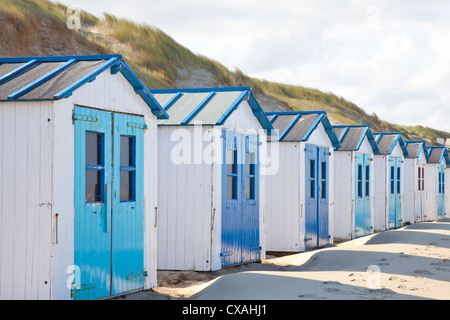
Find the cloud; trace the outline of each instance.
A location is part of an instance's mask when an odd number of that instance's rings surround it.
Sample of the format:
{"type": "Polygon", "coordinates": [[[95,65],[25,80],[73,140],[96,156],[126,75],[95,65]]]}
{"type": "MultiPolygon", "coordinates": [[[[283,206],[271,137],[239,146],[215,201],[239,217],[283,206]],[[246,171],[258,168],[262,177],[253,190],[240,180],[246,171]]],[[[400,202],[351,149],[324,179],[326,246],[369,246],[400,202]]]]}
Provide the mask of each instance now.
{"type": "Polygon", "coordinates": [[[203,0],[182,1],[178,0],[157,1],[131,0],[123,1],[59,0],[67,4],[75,4],[97,15],[104,11],[157,27],[191,50],[219,61],[230,68],[237,67],[248,75],[273,81],[306,86],[332,92],[354,102],[369,113],[376,112],[380,118],[396,123],[413,125],[421,124],[449,131],[448,114],[450,102],[447,93],[450,82],[450,1],[430,0],[425,3],[421,0],[399,1],[375,0],[347,0],[343,1],[323,0],[316,1],[296,0],[280,0],[275,3],[271,0],[220,0],[215,1],[203,0]]]}

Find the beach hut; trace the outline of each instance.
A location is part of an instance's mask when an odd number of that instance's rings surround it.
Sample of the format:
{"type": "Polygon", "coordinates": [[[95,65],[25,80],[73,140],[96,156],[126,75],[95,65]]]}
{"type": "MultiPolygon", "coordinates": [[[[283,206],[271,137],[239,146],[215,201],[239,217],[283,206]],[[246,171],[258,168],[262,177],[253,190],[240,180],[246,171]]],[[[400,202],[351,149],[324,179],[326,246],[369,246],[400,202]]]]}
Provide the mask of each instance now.
{"type": "Polygon", "coordinates": [[[374,229],[374,218],[373,214],[374,200],[373,192],[374,186],[374,155],[380,153],[369,125],[357,125],[347,126],[343,126],[332,126],[339,139],[341,146],[335,149],[334,158],[334,170],[335,174],[334,181],[335,198],[334,217],[334,237],[342,239],[352,239],[373,233],[374,229]]]}
{"type": "Polygon", "coordinates": [[[268,117],[278,134],[269,138],[267,153],[273,162],[278,161],[278,165],[271,167],[276,169],[266,174],[266,229],[267,251],[290,252],[299,252],[311,248],[321,247],[333,243],[333,231],[334,175],[333,170],[334,148],[341,146],[325,112],[321,111],[303,112],[267,112],[268,117]]]}
{"type": "Polygon", "coordinates": [[[157,205],[156,190],[157,118],[167,115],[120,55],[6,58],[0,58],[0,236],[0,299],[96,299],[156,285],[154,209],[157,205]]]}
{"type": "Polygon", "coordinates": [[[445,147],[437,146],[430,146],[428,149],[428,159],[425,174],[425,186],[427,194],[426,207],[426,220],[436,220],[442,218],[446,215],[445,198],[445,183],[446,167],[450,164],[448,152],[445,147]]]}
{"type": "Polygon", "coordinates": [[[403,225],[403,202],[404,186],[403,179],[404,175],[403,170],[403,163],[404,157],[408,155],[401,133],[393,132],[385,132],[381,133],[373,133],[380,151],[380,155],[375,155],[375,203],[374,211],[375,215],[375,231],[387,230],[399,227],[403,225]]]}
{"type": "Polygon", "coordinates": [[[404,141],[408,154],[404,159],[404,171],[405,175],[404,182],[404,223],[414,223],[423,221],[425,213],[426,196],[425,187],[425,169],[428,157],[428,151],[424,141],[404,141]]]}
{"type": "Polygon", "coordinates": [[[260,150],[260,143],[266,140],[266,134],[273,128],[252,93],[250,87],[181,89],[167,90],[152,90],[153,95],[169,115],[169,119],[158,121],[159,155],[159,174],[158,239],[158,269],[207,271],[220,269],[226,266],[264,259],[264,197],[260,196],[264,190],[264,179],[260,173],[260,160],[263,156],[260,150]]]}

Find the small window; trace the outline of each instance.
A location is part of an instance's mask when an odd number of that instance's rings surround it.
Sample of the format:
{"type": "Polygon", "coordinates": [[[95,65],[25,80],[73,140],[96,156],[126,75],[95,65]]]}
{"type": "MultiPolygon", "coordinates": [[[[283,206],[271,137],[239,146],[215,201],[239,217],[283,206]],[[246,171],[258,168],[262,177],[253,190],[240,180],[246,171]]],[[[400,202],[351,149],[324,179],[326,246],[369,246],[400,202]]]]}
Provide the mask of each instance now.
{"type": "Polygon", "coordinates": [[[227,177],[227,199],[232,200],[237,200],[237,174],[238,170],[237,161],[237,150],[231,149],[227,149],[226,151],[227,177]]]}
{"type": "Polygon", "coordinates": [[[120,201],[135,201],[135,185],[136,179],[135,146],[135,137],[131,136],[121,136],[120,139],[120,201]]]}
{"type": "Polygon", "coordinates": [[[397,169],[397,194],[401,194],[401,185],[400,176],[401,178],[400,171],[401,173],[400,169],[401,170],[399,166],[397,169]]]}
{"type": "Polygon", "coordinates": [[[365,176],[365,196],[368,197],[370,196],[370,166],[368,165],[366,165],[365,176]]]}
{"type": "Polygon", "coordinates": [[[315,187],[316,189],[315,180],[315,171],[316,169],[315,164],[315,160],[309,160],[309,169],[308,173],[309,175],[308,179],[309,189],[308,187],[309,198],[315,198],[315,187]]]}
{"type": "Polygon", "coordinates": [[[357,172],[358,176],[357,177],[357,189],[358,197],[361,198],[362,198],[362,193],[363,195],[362,188],[363,183],[362,178],[362,165],[358,165],[357,172]]]}
{"type": "Polygon", "coordinates": [[[100,202],[104,202],[104,153],[103,149],[104,141],[103,142],[104,137],[102,133],[86,131],[85,136],[85,200],[87,203],[100,202]]]}
{"type": "Polygon", "coordinates": [[[424,168],[422,168],[422,189],[420,190],[424,191],[424,168]]]}
{"type": "Polygon", "coordinates": [[[309,160],[309,178],[315,178],[315,160],[309,160]]]}
{"type": "Polygon", "coordinates": [[[418,191],[421,191],[421,174],[422,170],[420,169],[423,169],[419,167],[418,170],[418,191]]]}
{"type": "Polygon", "coordinates": [[[246,152],[246,199],[249,200],[254,200],[255,198],[255,191],[256,175],[255,177],[256,171],[256,154],[253,152],[246,152]]]}
{"type": "Polygon", "coordinates": [[[311,198],[315,198],[315,180],[310,180],[309,185],[309,197],[311,198]]]}
{"type": "Polygon", "coordinates": [[[395,193],[395,183],[394,179],[395,169],[392,165],[390,168],[390,193],[393,194],[395,193]]]}
{"type": "Polygon", "coordinates": [[[327,163],[325,162],[321,162],[321,198],[324,199],[327,197],[327,186],[326,182],[327,176],[327,163]]]}

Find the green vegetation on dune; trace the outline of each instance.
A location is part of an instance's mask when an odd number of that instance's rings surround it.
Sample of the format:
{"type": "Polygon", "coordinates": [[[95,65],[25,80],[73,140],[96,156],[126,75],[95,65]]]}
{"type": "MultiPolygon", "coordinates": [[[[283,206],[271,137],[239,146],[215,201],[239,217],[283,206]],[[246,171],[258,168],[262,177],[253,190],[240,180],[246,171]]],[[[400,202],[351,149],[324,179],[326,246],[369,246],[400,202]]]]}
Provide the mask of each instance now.
{"type": "Polygon", "coordinates": [[[0,0],[0,21],[3,30],[0,35],[3,44],[0,50],[2,56],[17,56],[20,51],[20,55],[89,54],[115,53],[122,54],[129,64],[148,87],[157,89],[179,87],[180,70],[188,73],[198,70],[204,71],[212,77],[200,83],[193,81],[187,83],[197,86],[251,86],[257,96],[267,98],[271,107],[281,106],[294,110],[326,110],[332,123],[347,124],[366,124],[371,126],[374,131],[395,131],[402,132],[406,139],[425,139],[434,145],[437,137],[450,138],[450,133],[420,126],[401,126],[384,122],[375,114],[370,115],[353,103],[330,92],[323,92],[317,89],[283,84],[249,77],[239,70],[230,70],[218,62],[193,52],[178,43],[168,35],[159,29],[145,24],[140,24],[105,13],[101,18],[84,11],[81,12],[81,30],[69,30],[65,24],[69,15],[66,5],[46,0],[0,0]]]}

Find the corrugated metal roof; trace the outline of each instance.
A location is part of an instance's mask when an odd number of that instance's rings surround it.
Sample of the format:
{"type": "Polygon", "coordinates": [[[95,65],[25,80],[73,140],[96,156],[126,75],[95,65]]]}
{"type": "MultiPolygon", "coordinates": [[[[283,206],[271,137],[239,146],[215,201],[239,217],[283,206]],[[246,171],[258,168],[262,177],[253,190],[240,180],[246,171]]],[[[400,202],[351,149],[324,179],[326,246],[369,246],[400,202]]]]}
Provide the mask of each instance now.
{"type": "Polygon", "coordinates": [[[444,158],[444,154],[446,151],[445,147],[429,147],[429,156],[428,163],[432,163],[433,164],[437,163],[441,163],[444,158]]]}
{"type": "Polygon", "coordinates": [[[380,151],[380,154],[384,155],[388,155],[391,154],[397,142],[398,142],[402,150],[404,156],[408,156],[408,152],[404,144],[403,139],[401,133],[393,132],[383,132],[381,133],[373,133],[380,151]]]}
{"type": "Polygon", "coordinates": [[[161,118],[167,117],[166,113],[149,92],[147,88],[126,63],[120,55],[90,55],[88,56],[65,56],[41,57],[0,58],[0,101],[43,101],[63,99],[71,96],[74,91],[86,83],[93,81],[98,75],[107,70],[111,70],[112,75],[121,72],[151,109],[154,114],[161,118]]]}
{"type": "Polygon", "coordinates": [[[408,153],[408,158],[418,158],[420,155],[420,153],[423,149],[426,158],[428,161],[428,153],[426,145],[424,141],[404,141],[406,149],[407,149],[408,153]]]}
{"type": "Polygon", "coordinates": [[[301,111],[294,111],[292,112],[266,112],[266,114],[269,118],[275,129],[278,130],[278,135],[277,140],[281,142],[292,142],[307,141],[310,135],[321,121],[331,141],[335,148],[340,146],[339,140],[326,115],[326,112],[322,111],[311,112],[301,111]]]}
{"type": "Polygon", "coordinates": [[[366,125],[350,125],[346,126],[333,126],[333,129],[339,133],[339,140],[342,146],[336,149],[338,151],[358,151],[365,137],[367,137],[368,141],[371,146],[374,153],[379,155],[380,151],[370,128],[370,126],[366,125]]]}
{"type": "Polygon", "coordinates": [[[273,126],[267,118],[251,92],[251,87],[227,87],[225,88],[207,88],[155,90],[150,91],[158,102],[160,103],[168,114],[170,118],[163,120],[159,120],[157,125],[164,126],[195,125],[195,124],[208,125],[222,125],[232,112],[238,108],[241,102],[247,99],[250,106],[255,116],[259,121],[264,129],[272,130],[273,126]]]}

